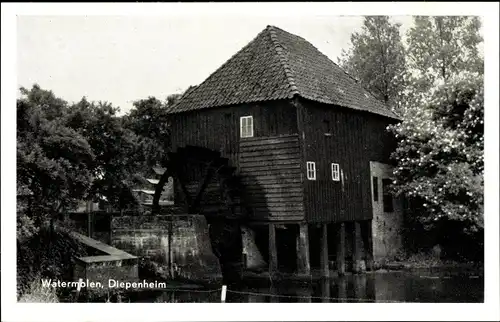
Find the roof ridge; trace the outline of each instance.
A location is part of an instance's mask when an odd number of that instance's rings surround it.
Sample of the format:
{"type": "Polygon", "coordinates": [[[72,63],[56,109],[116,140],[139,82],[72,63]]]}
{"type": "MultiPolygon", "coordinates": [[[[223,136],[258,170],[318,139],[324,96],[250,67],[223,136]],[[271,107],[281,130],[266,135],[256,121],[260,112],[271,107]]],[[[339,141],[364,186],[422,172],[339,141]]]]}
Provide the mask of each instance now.
{"type": "Polygon", "coordinates": [[[276,52],[279,60],[284,70],[285,75],[289,84],[291,90],[290,94],[290,98],[297,94],[301,94],[299,92],[293,76],[293,73],[289,66],[288,67],[287,58],[283,54],[283,45],[278,41],[278,37],[275,32],[275,28],[277,29],[279,28],[269,25],[265,29],[269,31],[270,38],[276,52]]]}
{"type": "Polygon", "coordinates": [[[366,88],[350,74],[310,42],[300,36],[271,25],[267,25],[248,43],[235,53],[201,83],[186,91],[181,99],[168,111],[172,113],[237,104],[280,99],[288,99],[299,96],[326,104],[342,106],[348,108],[365,111],[387,117],[401,119],[391,109],[366,88]]]}
{"type": "Polygon", "coordinates": [[[304,41],[310,44],[316,51],[329,60],[335,65],[341,69],[346,75],[352,79],[357,83],[359,83],[359,81],[354,77],[345,71],[341,66],[336,63],[321,51],[311,42],[310,42],[306,39],[305,38],[298,35],[294,34],[275,26],[269,26],[271,25],[267,26],[270,27],[274,29],[278,29],[283,32],[287,33],[295,37],[299,38],[304,41]]]}
{"type": "Polygon", "coordinates": [[[374,99],[378,101],[379,103],[383,104],[386,109],[394,113],[395,114],[387,105],[384,101],[381,100],[377,97],[369,90],[368,90],[362,82],[350,74],[343,68],[338,64],[336,63],[321,51],[312,43],[297,35],[293,35],[300,38],[304,40],[310,44],[319,54],[323,56],[331,62],[347,76],[350,78],[357,84],[374,99]]]}
{"type": "Polygon", "coordinates": [[[229,63],[233,58],[246,49],[258,39],[266,30],[267,29],[264,29],[259,32],[255,37],[239,50],[237,51],[228,59],[221,65],[217,68],[205,79],[200,83],[196,85],[191,86],[194,87],[188,94],[186,90],[186,94],[188,95],[183,95],[179,101],[175,105],[179,104],[181,100],[190,96],[201,86],[205,83],[210,80],[211,77],[229,63]]]}
{"type": "Polygon", "coordinates": [[[285,73],[289,81],[292,85],[292,92],[295,87],[296,93],[300,95],[297,89],[293,76],[288,73],[293,74],[288,65],[286,61],[286,57],[282,56],[282,49],[276,46],[282,46],[279,42],[275,33],[276,29],[280,30],[282,32],[287,33],[302,40],[306,42],[316,50],[319,54],[323,56],[332,63],[346,75],[362,88],[366,92],[374,99],[383,104],[386,109],[390,110],[386,104],[378,98],[370,91],[357,79],[346,71],[346,70],[336,63],[321,51],[313,44],[302,37],[298,35],[294,34],[275,26],[269,25],[268,24],[267,28],[270,32],[272,41],[275,45],[279,57],[281,62],[285,69],[285,73]]]}

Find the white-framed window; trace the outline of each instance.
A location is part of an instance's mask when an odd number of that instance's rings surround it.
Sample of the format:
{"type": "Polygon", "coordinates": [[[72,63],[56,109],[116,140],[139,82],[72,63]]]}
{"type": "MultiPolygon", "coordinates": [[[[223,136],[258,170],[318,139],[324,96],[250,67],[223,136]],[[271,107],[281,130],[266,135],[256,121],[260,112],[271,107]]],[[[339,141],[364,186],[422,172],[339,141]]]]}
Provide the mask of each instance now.
{"type": "Polygon", "coordinates": [[[253,137],[254,136],[253,127],[253,117],[251,116],[243,116],[241,117],[240,118],[240,137],[245,138],[253,137]]]}
{"type": "Polygon", "coordinates": [[[340,168],[338,163],[331,163],[332,180],[335,181],[340,181],[340,168]]]}
{"type": "Polygon", "coordinates": [[[316,171],[315,162],[309,161],[306,164],[307,175],[307,179],[310,180],[316,180],[316,171]]]}

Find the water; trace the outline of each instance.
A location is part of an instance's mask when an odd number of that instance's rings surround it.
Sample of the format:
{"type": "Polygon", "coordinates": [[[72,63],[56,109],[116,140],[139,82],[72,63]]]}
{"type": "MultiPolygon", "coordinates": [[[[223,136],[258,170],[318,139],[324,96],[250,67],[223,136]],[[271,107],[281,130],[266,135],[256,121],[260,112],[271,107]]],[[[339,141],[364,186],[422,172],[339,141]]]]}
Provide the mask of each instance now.
{"type": "MultiPolygon", "coordinates": [[[[272,286],[255,283],[250,283],[254,286],[244,286],[238,289],[228,288],[226,302],[249,303],[249,302],[266,303],[298,302],[353,303],[417,302],[424,303],[456,303],[460,302],[477,303],[483,302],[484,296],[484,279],[482,275],[434,273],[423,272],[378,272],[359,275],[351,275],[340,278],[307,282],[284,280],[274,282],[272,286]]],[[[158,291],[145,291],[128,294],[123,301],[130,302],[220,302],[220,289],[200,289],[196,290],[158,291]]]]}

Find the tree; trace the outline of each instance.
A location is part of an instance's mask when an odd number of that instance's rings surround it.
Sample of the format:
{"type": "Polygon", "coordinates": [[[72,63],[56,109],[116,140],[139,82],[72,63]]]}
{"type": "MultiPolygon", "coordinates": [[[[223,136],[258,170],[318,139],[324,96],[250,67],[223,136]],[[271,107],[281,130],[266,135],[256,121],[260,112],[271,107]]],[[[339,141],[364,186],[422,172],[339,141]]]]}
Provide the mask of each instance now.
{"type": "Polygon", "coordinates": [[[167,115],[163,102],[153,97],[148,97],[150,98],[138,100],[133,103],[134,107],[128,115],[124,116],[123,121],[125,127],[135,133],[139,139],[143,150],[145,166],[152,166],[161,161],[165,154],[169,146],[169,129],[167,115]]]}
{"type": "Polygon", "coordinates": [[[141,152],[139,138],[130,130],[124,127],[121,117],[117,116],[119,109],[106,102],[88,102],[84,97],[81,101],[69,107],[68,115],[65,120],[69,127],[81,134],[88,142],[95,155],[94,159],[90,166],[90,170],[92,174],[92,182],[89,192],[88,198],[96,200],[103,198],[108,201],[110,205],[118,209],[123,209],[135,204],[135,199],[131,191],[131,182],[133,175],[141,166],[143,156],[141,152]]]}
{"type": "MultiPolygon", "coordinates": [[[[484,146],[483,119],[484,115],[483,79],[472,74],[466,74],[459,78],[450,77],[447,82],[432,92],[427,102],[406,117],[403,122],[390,128],[399,141],[398,147],[392,156],[397,162],[394,185],[396,192],[404,194],[410,202],[413,219],[428,230],[445,229],[446,225],[453,225],[464,230],[451,232],[457,235],[462,233],[473,235],[483,230],[483,178],[484,164],[483,160],[484,146]]],[[[457,237],[452,243],[463,245],[457,237]]]]}
{"type": "Polygon", "coordinates": [[[51,91],[41,89],[37,84],[30,90],[21,87],[21,97],[17,102],[17,188],[20,202],[18,204],[18,231],[23,235],[33,233],[46,219],[54,219],[61,211],[73,209],[79,201],[104,198],[113,206],[121,210],[136,203],[131,191],[133,175],[144,167],[145,152],[141,149],[140,138],[131,130],[124,127],[122,118],[116,115],[118,109],[106,102],[90,102],[83,98],[80,102],[71,105],[55,96],[51,91]]]}
{"type": "MultiPolygon", "coordinates": [[[[22,287],[39,274],[53,278],[63,278],[61,272],[65,265],[60,262],[65,259],[68,252],[76,251],[74,245],[66,242],[66,238],[53,229],[55,220],[60,213],[73,209],[82,200],[105,198],[115,208],[122,209],[135,205],[136,201],[131,192],[134,175],[144,169],[145,161],[152,157],[147,154],[155,149],[144,151],[141,136],[150,138],[162,143],[161,138],[168,137],[167,126],[163,119],[157,117],[150,128],[145,127],[145,123],[138,122],[141,118],[137,116],[134,128],[139,135],[135,134],[133,130],[124,126],[124,120],[117,115],[118,109],[106,102],[90,102],[85,98],[73,105],[55,96],[52,92],[35,85],[29,90],[21,87],[21,96],[17,101],[17,192],[18,196],[17,209],[18,285],[22,287]],[[47,222],[52,223],[47,229],[42,229],[47,222]]],[[[155,109],[145,109],[138,114],[151,114],[155,109]]],[[[172,96],[168,100],[169,104],[174,104],[176,97],[172,96]]]]}
{"type": "Polygon", "coordinates": [[[403,75],[406,68],[405,63],[404,49],[399,32],[400,24],[390,22],[389,17],[385,16],[366,16],[364,20],[361,32],[356,32],[351,35],[351,47],[348,51],[342,50],[342,57],[338,63],[350,74],[359,80],[359,82],[377,97],[396,109],[400,101],[399,97],[403,86],[403,75]]]}
{"type": "Polygon", "coordinates": [[[56,97],[52,92],[41,89],[38,85],[34,85],[31,89],[21,88],[21,97],[17,101],[17,190],[21,193],[18,202],[18,233],[20,238],[35,232],[40,225],[47,220],[52,219],[63,209],[71,208],[83,197],[89,188],[90,176],[89,166],[93,161],[95,156],[90,146],[84,137],[74,130],[66,126],[63,119],[67,111],[67,102],[56,97]]]}
{"type": "Polygon", "coordinates": [[[476,253],[483,227],[483,169],[484,137],[483,120],[484,114],[483,91],[483,60],[479,48],[483,39],[479,34],[480,22],[477,17],[414,17],[414,25],[408,32],[407,60],[409,71],[406,78],[402,113],[403,122],[389,128],[399,141],[393,157],[396,163],[394,188],[396,192],[404,194],[409,201],[410,219],[419,224],[428,232],[441,232],[436,235],[449,237],[447,248],[460,247],[472,247],[472,253],[476,253]],[[471,236],[475,236],[473,242],[462,242],[471,236]]]}
{"type": "Polygon", "coordinates": [[[483,40],[480,34],[481,23],[478,17],[456,16],[437,16],[433,17],[425,16],[416,16],[414,20],[414,26],[409,29],[407,37],[408,49],[407,57],[408,64],[414,74],[414,78],[419,79],[418,86],[418,91],[425,92],[431,88],[444,83],[451,77],[463,72],[483,74],[484,62],[479,47],[483,40]]]}
{"type": "Polygon", "coordinates": [[[177,102],[182,94],[173,94],[168,96],[164,102],[161,101],[154,97],[149,97],[145,99],[138,100],[133,103],[134,107],[127,116],[123,118],[124,126],[134,132],[139,138],[143,151],[145,167],[150,167],[161,163],[165,160],[166,154],[170,149],[170,131],[168,115],[168,109],[177,102]]]}
{"type": "Polygon", "coordinates": [[[392,105],[399,107],[396,111],[402,116],[403,121],[388,128],[398,139],[398,147],[392,156],[396,164],[394,187],[395,193],[404,194],[409,203],[410,218],[416,226],[420,225],[428,232],[441,232],[441,236],[453,236],[448,245],[462,245],[463,235],[459,238],[457,234],[464,233],[468,236],[480,236],[483,224],[483,115],[484,111],[483,96],[483,59],[480,47],[482,43],[479,17],[415,17],[413,26],[408,30],[404,49],[397,31],[397,25],[391,25],[386,17],[366,17],[361,33],[354,33],[351,38],[352,46],[348,52],[343,51],[342,65],[376,95],[392,105]],[[396,64],[387,66],[388,61],[396,64]]]}

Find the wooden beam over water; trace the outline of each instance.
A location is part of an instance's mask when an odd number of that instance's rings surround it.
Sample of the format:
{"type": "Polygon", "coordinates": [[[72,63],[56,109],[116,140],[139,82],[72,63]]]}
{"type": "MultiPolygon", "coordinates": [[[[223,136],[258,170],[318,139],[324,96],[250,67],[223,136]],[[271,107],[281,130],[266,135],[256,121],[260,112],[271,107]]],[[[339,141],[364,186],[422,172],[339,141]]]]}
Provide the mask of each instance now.
{"type": "Polygon", "coordinates": [[[345,225],[344,223],[340,223],[337,227],[337,252],[336,256],[337,270],[339,275],[344,275],[345,273],[345,225]]]}
{"type": "Polygon", "coordinates": [[[274,223],[270,223],[268,224],[269,230],[269,273],[272,277],[278,270],[278,260],[277,256],[276,237],[275,225],[274,223]]]}
{"type": "Polygon", "coordinates": [[[325,223],[323,224],[322,225],[321,242],[320,257],[320,263],[321,277],[325,277],[328,278],[329,276],[329,272],[328,251],[328,234],[327,227],[328,227],[326,223],[325,223]]]}
{"type": "Polygon", "coordinates": [[[373,246],[372,224],[372,220],[369,220],[364,223],[365,231],[364,245],[365,249],[365,255],[366,269],[370,271],[373,271],[374,267],[373,246]]]}
{"type": "Polygon", "coordinates": [[[355,220],[354,224],[354,228],[352,241],[353,255],[353,273],[361,273],[363,270],[362,262],[361,249],[362,240],[361,239],[361,229],[360,222],[355,220]]]}
{"type": "Polygon", "coordinates": [[[310,265],[309,246],[309,242],[308,225],[305,223],[298,224],[299,228],[297,235],[296,241],[297,253],[297,273],[301,275],[310,275],[310,265]]]}

